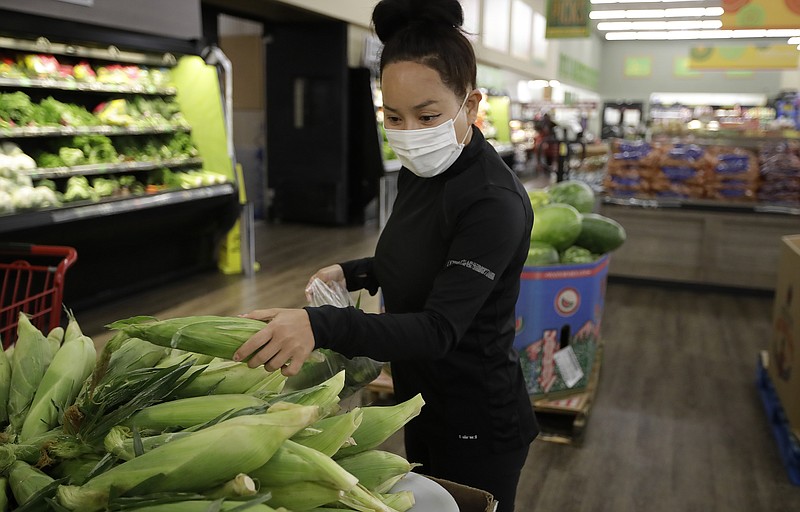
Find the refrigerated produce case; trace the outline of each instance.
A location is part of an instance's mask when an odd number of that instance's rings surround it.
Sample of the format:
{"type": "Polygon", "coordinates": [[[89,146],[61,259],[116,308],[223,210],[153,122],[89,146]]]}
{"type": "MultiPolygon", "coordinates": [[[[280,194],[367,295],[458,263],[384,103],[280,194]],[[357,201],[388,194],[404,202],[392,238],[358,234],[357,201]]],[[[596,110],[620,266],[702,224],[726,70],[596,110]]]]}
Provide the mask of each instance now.
{"type": "Polygon", "coordinates": [[[11,241],[76,247],[82,258],[71,272],[71,287],[65,291],[64,302],[77,309],[180,276],[215,268],[220,241],[240,214],[238,187],[228,146],[218,71],[203,61],[197,43],[97,27],[98,43],[91,42],[94,27],[20,12],[0,11],[0,142],[3,185],[15,192],[24,186],[24,194],[0,193],[0,238],[11,241]],[[110,44],[116,39],[127,46],[110,44]]]}

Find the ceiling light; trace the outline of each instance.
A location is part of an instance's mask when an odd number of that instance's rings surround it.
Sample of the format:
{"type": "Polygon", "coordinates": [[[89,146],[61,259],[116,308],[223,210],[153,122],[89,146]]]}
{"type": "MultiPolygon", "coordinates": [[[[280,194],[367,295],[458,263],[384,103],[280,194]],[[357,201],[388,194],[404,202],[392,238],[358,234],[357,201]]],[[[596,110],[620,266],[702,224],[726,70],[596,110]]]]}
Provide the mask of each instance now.
{"type": "Polygon", "coordinates": [[[787,42],[787,44],[792,45],[796,44],[800,45],[800,37],[791,37],[787,42]]]}
{"type": "Polygon", "coordinates": [[[596,10],[590,11],[589,15],[590,19],[597,20],[620,19],[640,19],[653,18],[657,19],[668,18],[688,18],[719,17],[724,11],[720,8],[672,8],[668,9],[623,10],[596,10]]]}
{"type": "Polygon", "coordinates": [[[595,5],[602,4],[615,4],[638,3],[670,3],[693,2],[700,2],[706,0],[591,0],[591,4],[595,5]]]}
{"type": "Polygon", "coordinates": [[[718,29],[722,27],[722,22],[718,20],[698,20],[696,21],[649,21],[627,22],[602,22],[597,24],[597,29],[601,31],[618,31],[631,30],[635,31],[650,30],[679,30],[702,29],[718,29]]]}
{"type": "Polygon", "coordinates": [[[685,30],[651,31],[609,32],[605,33],[605,39],[610,41],[629,40],[676,40],[699,39],[719,39],[742,38],[782,38],[791,36],[800,37],[800,29],[785,30],[771,29],[766,30],[760,29],[752,30],[685,30]]]}
{"type": "Polygon", "coordinates": [[[549,81],[549,85],[552,89],[552,87],[556,87],[560,85],[560,82],[557,80],[551,80],[549,81]]]}

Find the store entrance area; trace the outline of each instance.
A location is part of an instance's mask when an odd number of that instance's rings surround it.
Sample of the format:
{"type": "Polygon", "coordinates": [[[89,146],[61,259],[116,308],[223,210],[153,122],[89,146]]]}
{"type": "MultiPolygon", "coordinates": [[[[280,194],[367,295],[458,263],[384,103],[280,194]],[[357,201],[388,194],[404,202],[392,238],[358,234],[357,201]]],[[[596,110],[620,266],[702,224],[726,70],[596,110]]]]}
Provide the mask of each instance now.
{"type": "MultiPolygon", "coordinates": [[[[762,293],[712,291],[707,289],[630,284],[611,279],[607,286],[603,323],[604,359],[596,397],[581,446],[570,446],[538,440],[533,444],[519,486],[516,509],[521,512],[557,511],[670,512],[677,510],[748,512],[757,510],[794,511],[800,501],[800,488],[790,484],[776,449],[756,391],[754,365],[757,352],[769,344],[763,333],[770,332],[772,297],[762,293]]],[[[212,272],[79,313],[82,328],[101,345],[110,335],[103,325],[135,313],[164,318],[204,314],[233,315],[264,307],[299,307],[305,305],[303,289],[310,274],[323,265],[372,254],[380,230],[374,224],[335,228],[293,224],[257,223],[257,258],[263,269],[250,280],[212,272]]],[[[402,436],[392,436],[381,448],[403,454],[402,436]]],[[[361,297],[362,308],[377,312],[378,300],[365,293],[361,297]]]]}

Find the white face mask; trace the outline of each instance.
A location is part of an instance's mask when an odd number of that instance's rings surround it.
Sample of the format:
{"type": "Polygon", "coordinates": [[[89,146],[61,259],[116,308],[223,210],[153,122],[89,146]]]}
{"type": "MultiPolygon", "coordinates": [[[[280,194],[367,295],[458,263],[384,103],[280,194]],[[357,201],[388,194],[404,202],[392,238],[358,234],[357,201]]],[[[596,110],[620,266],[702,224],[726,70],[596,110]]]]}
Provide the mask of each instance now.
{"type": "Polygon", "coordinates": [[[435,127],[410,130],[403,130],[385,129],[388,143],[404,166],[419,177],[428,178],[440,174],[449,168],[462,152],[466,138],[469,133],[469,127],[460,143],[457,138],[454,126],[454,119],[459,115],[469,96],[466,96],[455,117],[435,127]]]}

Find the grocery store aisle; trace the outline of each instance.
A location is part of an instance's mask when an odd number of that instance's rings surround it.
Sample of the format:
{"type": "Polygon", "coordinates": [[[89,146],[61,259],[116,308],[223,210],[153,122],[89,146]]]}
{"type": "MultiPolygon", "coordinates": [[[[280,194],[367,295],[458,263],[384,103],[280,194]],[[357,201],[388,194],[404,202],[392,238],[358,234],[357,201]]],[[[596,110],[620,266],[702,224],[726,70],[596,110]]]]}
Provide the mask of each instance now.
{"type": "MultiPolygon", "coordinates": [[[[597,398],[589,419],[583,444],[578,447],[535,441],[521,480],[517,506],[519,512],[583,512],[766,511],[775,512],[799,510],[800,488],[790,484],[767,425],[754,384],[757,352],[768,345],[772,297],[616,283],[608,284],[603,327],[605,350],[597,398]]],[[[297,307],[305,304],[302,288],[312,271],[329,263],[371,254],[379,233],[374,225],[342,228],[260,224],[257,228],[257,258],[262,268],[253,279],[209,273],[79,313],[78,319],[85,332],[101,344],[109,337],[102,325],[119,318],[146,314],[165,317],[199,314],[235,314],[258,307],[274,306],[297,307]]],[[[401,436],[394,436],[384,447],[402,453],[401,436]]],[[[377,311],[376,299],[364,294],[362,304],[366,310],[377,311]]]]}

